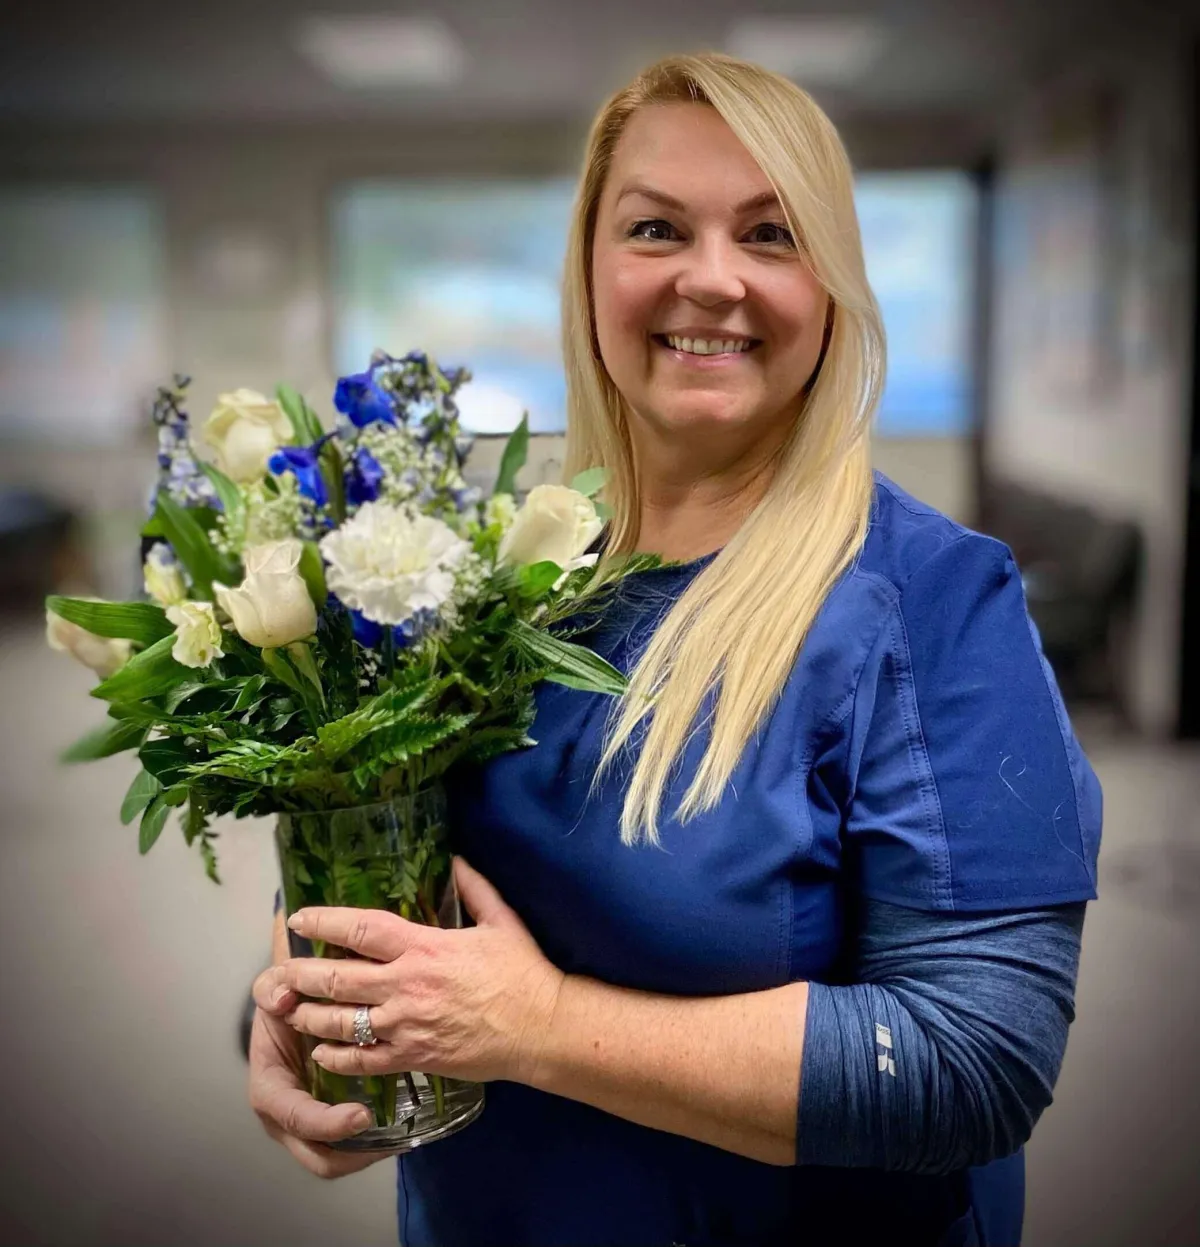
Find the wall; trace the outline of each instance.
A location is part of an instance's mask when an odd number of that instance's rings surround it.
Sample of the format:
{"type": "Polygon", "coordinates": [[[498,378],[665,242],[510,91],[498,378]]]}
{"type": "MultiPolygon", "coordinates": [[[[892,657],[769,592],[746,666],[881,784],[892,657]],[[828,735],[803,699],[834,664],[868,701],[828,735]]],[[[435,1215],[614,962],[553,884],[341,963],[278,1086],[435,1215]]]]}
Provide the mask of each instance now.
{"type": "Polygon", "coordinates": [[[1146,534],[1148,566],[1135,627],[1130,703],[1139,726],[1153,735],[1171,732],[1176,718],[1188,414],[1191,388],[1192,261],[1191,157],[1184,58],[1181,50],[1150,47],[1094,60],[1036,92],[1013,120],[1002,150],[998,182],[991,410],[983,455],[987,470],[1138,521],[1146,534]]]}
{"type": "MultiPolygon", "coordinates": [[[[560,175],[578,165],[584,132],[578,124],[506,122],[502,125],[442,126],[435,130],[401,125],[273,127],[147,126],[0,129],[0,168],[5,182],[134,182],[153,186],[160,198],[166,238],[169,321],[166,333],[169,366],[193,374],[192,410],[203,416],[218,391],[242,385],[269,391],[282,378],[299,388],[321,411],[329,412],[334,379],[330,355],[327,214],[330,189],[344,179],[368,176],[560,175]]],[[[123,537],[133,532],[152,473],[152,440],[148,426],[142,442],[86,449],[16,441],[0,445],[0,480],[39,486],[91,517],[99,566],[97,592],[132,592],[123,537]]],[[[971,161],[981,139],[967,121],[941,118],[842,127],[848,145],[861,167],[899,167],[971,161]]],[[[961,439],[917,439],[881,441],[877,456],[880,467],[917,495],[962,519],[971,511],[970,443],[961,439]]],[[[538,438],[532,448],[527,483],[553,478],[561,461],[561,438],[538,438]]],[[[498,446],[481,439],[472,469],[487,478],[498,446]]]]}

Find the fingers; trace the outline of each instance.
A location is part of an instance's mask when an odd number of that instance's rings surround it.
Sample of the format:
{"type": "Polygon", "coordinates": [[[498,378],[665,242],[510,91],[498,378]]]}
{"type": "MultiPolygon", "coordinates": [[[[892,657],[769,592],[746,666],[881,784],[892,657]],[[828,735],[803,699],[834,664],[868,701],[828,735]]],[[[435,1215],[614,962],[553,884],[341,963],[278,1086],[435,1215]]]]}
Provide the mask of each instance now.
{"type": "Polygon", "coordinates": [[[470,914],[479,924],[502,925],[517,925],[524,929],[524,925],[514,911],[509,907],[495,887],[481,874],[468,864],[462,856],[456,856],[453,867],[460,898],[470,914]]]}
{"type": "Polygon", "coordinates": [[[343,1152],[281,1134],[278,1139],[306,1170],[323,1179],[333,1180],[362,1170],[390,1156],[389,1152],[343,1152]]]}
{"type": "Polygon", "coordinates": [[[253,997],[257,1007],[267,1013],[277,1017],[283,1016],[295,1008],[298,1001],[296,994],[283,979],[281,973],[283,966],[273,966],[258,976],[253,985],[253,997]]]}
{"type": "Polygon", "coordinates": [[[411,1063],[398,1063],[399,1049],[386,1042],[381,1042],[374,1046],[362,1047],[332,1043],[322,1044],[313,1050],[312,1059],[323,1068],[333,1073],[368,1076],[398,1072],[413,1068],[411,1063]]]}
{"type": "MultiPolygon", "coordinates": [[[[356,1043],[355,1016],[357,1010],[354,1006],[301,1003],[285,1020],[297,1031],[320,1038],[335,1040],[345,1043],[356,1043]]],[[[378,1019],[378,1008],[371,1019],[372,1030],[378,1038],[383,1038],[378,1019]]]]}
{"type": "Polygon", "coordinates": [[[294,992],[292,1008],[298,1003],[296,997],[301,996],[359,1004],[380,1004],[387,1000],[391,992],[387,967],[372,963],[339,958],[291,959],[278,968],[278,981],[294,992]]]}
{"type": "Polygon", "coordinates": [[[375,961],[391,961],[400,956],[411,943],[415,933],[420,931],[420,927],[384,910],[329,907],[299,909],[288,921],[288,927],[313,942],[318,940],[352,950],[375,961]]]}
{"type": "Polygon", "coordinates": [[[277,1071],[267,1071],[257,1080],[251,1096],[252,1107],[264,1121],[273,1124],[286,1135],[309,1142],[330,1143],[353,1137],[373,1125],[373,1118],[369,1110],[358,1104],[327,1105],[319,1102],[277,1071]]]}

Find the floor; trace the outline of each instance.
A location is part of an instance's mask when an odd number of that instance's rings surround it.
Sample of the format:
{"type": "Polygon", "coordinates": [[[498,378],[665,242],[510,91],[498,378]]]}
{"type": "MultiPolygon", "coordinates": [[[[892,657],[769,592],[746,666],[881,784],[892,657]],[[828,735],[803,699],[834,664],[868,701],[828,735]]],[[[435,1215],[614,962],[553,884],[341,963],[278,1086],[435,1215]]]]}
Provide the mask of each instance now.
{"type": "MultiPolygon", "coordinates": [[[[332,1185],[311,1179],[265,1136],[244,1101],[245,1068],[236,1045],[236,1021],[247,985],[265,960],[275,869],[267,824],[232,826],[221,842],[222,887],[213,887],[179,837],[167,833],[146,860],[138,859],[135,834],[115,817],[133,767],[124,757],[65,772],[53,760],[58,749],[101,719],[101,707],[87,700],[88,673],[44,649],[38,627],[26,624],[0,632],[0,833],[5,847],[0,882],[0,993],[5,1008],[4,1129],[0,1136],[0,1245],[104,1247],[382,1246],[396,1241],[390,1164],[332,1185]]],[[[1026,1247],[1200,1247],[1200,752],[1116,742],[1101,732],[1089,748],[1106,790],[1107,816],[1101,867],[1102,897],[1089,911],[1074,1030],[1057,1095],[1030,1144],[1026,1247]]]]}

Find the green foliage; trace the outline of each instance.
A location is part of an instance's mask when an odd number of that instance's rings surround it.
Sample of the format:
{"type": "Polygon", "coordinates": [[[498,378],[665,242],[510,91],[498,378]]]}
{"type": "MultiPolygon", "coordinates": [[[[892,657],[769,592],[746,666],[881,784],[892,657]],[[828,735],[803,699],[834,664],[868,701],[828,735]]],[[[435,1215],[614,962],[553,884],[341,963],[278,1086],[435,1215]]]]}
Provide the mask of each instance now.
{"type": "Polygon", "coordinates": [[[166,636],[135,655],[119,670],[92,690],[91,695],[104,700],[127,702],[157,696],[195,677],[193,669],[178,663],[172,655],[174,636],[166,636]]]}
{"type": "Polygon", "coordinates": [[[130,785],[123,800],[120,811],[120,820],[123,825],[127,825],[145,809],[158,795],[163,790],[160,781],[143,768],[138,773],[130,785]]]}
{"type": "Polygon", "coordinates": [[[239,578],[236,566],[217,551],[193,509],[185,509],[175,502],[165,490],[160,490],[156,499],[154,516],[176,555],[191,576],[196,588],[203,597],[211,597],[213,580],[219,580],[225,583],[236,583],[239,578]]]}
{"type": "Polygon", "coordinates": [[[148,853],[160,836],[171,808],[165,799],[165,795],[160,792],[147,806],[143,812],[139,830],[139,852],[143,855],[148,853]]]}
{"type": "Polygon", "coordinates": [[[148,646],[174,633],[174,626],[167,620],[162,607],[151,603],[112,603],[52,595],[46,598],[46,606],[50,611],[98,636],[112,638],[127,639],[139,645],[148,646]]]}
{"type": "Polygon", "coordinates": [[[529,443],[529,431],[527,413],[510,436],[503,452],[497,478],[493,492],[497,494],[501,493],[516,494],[516,475],[526,462],[529,443]]]}
{"type": "Polygon", "coordinates": [[[604,487],[608,475],[607,470],[601,467],[595,467],[584,471],[575,476],[570,483],[570,488],[590,498],[600,491],[604,487]]]}
{"type": "Polygon", "coordinates": [[[514,623],[513,637],[516,644],[529,658],[545,669],[544,678],[573,688],[619,696],[625,691],[628,682],[622,673],[602,658],[584,647],[558,638],[519,620],[514,623]]]}
{"type": "Polygon", "coordinates": [[[145,737],[147,729],[143,723],[125,719],[103,725],[86,734],[62,753],[61,760],[67,763],[75,763],[99,759],[139,746],[145,737]]]}
{"type": "Polygon", "coordinates": [[[317,441],[323,434],[324,430],[317,415],[298,392],[287,384],[279,384],[276,389],[276,397],[292,425],[296,444],[303,446],[308,446],[317,441]]]}
{"type": "Polygon", "coordinates": [[[245,500],[239,487],[226,475],[213,465],[201,461],[197,461],[200,468],[212,484],[226,516],[230,530],[236,532],[241,530],[245,508],[245,500]]]}

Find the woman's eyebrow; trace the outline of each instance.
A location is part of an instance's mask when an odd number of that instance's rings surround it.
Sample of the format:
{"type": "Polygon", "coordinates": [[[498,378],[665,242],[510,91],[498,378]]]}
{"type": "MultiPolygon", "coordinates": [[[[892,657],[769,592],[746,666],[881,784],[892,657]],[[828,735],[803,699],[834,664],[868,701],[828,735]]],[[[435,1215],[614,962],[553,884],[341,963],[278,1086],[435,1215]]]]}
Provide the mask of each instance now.
{"type": "MultiPolygon", "coordinates": [[[[644,183],[633,181],[625,185],[617,199],[618,203],[632,195],[636,195],[653,200],[677,211],[686,212],[686,204],[663,191],[658,190],[644,183]]],[[[741,216],[758,209],[769,207],[781,208],[777,195],[769,190],[757,194],[737,205],[734,209],[734,215],[741,216]]]]}

